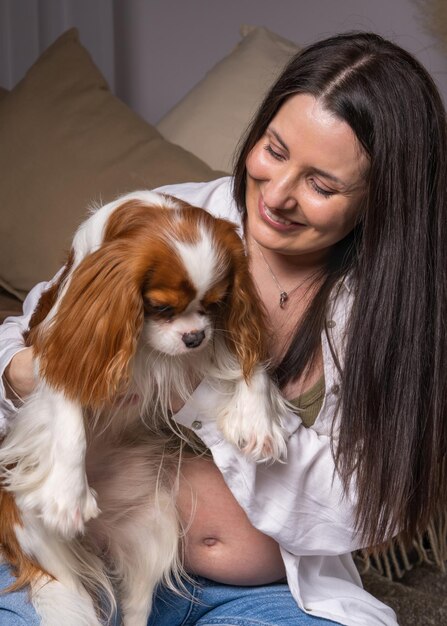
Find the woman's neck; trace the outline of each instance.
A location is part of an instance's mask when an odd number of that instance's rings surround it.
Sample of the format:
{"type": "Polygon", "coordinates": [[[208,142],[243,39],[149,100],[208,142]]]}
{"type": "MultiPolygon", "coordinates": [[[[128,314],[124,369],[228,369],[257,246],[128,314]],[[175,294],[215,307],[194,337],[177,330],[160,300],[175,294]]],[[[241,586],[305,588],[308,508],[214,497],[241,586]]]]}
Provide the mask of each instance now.
{"type": "Polygon", "coordinates": [[[301,283],[308,288],[309,284],[320,278],[324,272],[328,252],[321,252],[309,254],[285,254],[262,246],[252,238],[248,238],[247,245],[250,258],[251,268],[255,281],[259,283],[270,282],[274,284],[278,290],[288,293],[292,291],[302,291],[299,287],[301,283]]]}
{"type": "MultiPolygon", "coordinates": [[[[317,292],[322,280],[327,255],[310,258],[303,255],[294,255],[282,254],[260,246],[255,240],[251,239],[248,244],[251,271],[254,281],[268,317],[268,326],[270,330],[269,345],[269,353],[273,362],[279,363],[289,347],[290,342],[310,303],[317,292]]],[[[290,382],[284,391],[288,398],[295,398],[322,377],[322,361],[320,350],[311,370],[298,380],[290,382]]]]}

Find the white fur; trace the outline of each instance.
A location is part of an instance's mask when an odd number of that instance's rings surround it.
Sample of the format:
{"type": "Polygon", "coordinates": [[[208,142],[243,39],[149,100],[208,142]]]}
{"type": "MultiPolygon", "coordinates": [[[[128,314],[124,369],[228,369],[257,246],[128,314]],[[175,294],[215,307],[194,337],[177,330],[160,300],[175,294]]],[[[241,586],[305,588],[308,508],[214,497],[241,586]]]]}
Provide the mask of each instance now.
{"type": "MultiPolygon", "coordinates": [[[[53,533],[47,529],[33,513],[27,514],[22,511],[23,526],[16,528],[16,535],[23,551],[35,558],[56,580],[52,580],[45,576],[40,579],[36,580],[31,591],[33,604],[41,620],[42,626],[93,626],[100,625],[91,596],[87,592],[79,575],[79,561],[80,544],[78,548],[78,555],[74,554],[69,543],[63,542],[53,533]]],[[[109,586],[107,579],[102,575],[102,566],[98,559],[94,566],[95,572],[95,578],[102,578],[102,583],[109,586]]],[[[92,554],[88,554],[89,561],[95,558],[92,554]]]]}
{"type": "Polygon", "coordinates": [[[118,583],[118,593],[125,626],[145,626],[150,612],[154,587],[162,580],[172,585],[172,578],[179,578],[178,548],[179,528],[175,505],[175,479],[178,460],[164,457],[162,440],[153,439],[139,423],[131,431],[131,435],[123,438],[107,432],[104,439],[98,439],[89,451],[87,460],[88,472],[93,485],[98,492],[102,514],[88,524],[89,534],[95,544],[107,546],[109,573],[118,583]]]}
{"type": "Polygon", "coordinates": [[[221,278],[226,268],[222,266],[216,254],[216,248],[210,235],[206,230],[202,224],[199,228],[199,238],[197,242],[191,243],[182,242],[173,239],[173,244],[181,259],[188,275],[197,290],[197,299],[200,300],[209,288],[221,278]]]}
{"type": "Polygon", "coordinates": [[[34,584],[31,591],[32,595],[32,602],[35,609],[41,620],[41,626],[84,626],[104,626],[99,619],[95,611],[91,598],[84,598],[84,593],[74,592],[59,581],[45,577],[34,584]]]}
{"type": "MultiPolygon", "coordinates": [[[[82,408],[42,381],[34,395],[19,412],[0,452],[0,466],[13,468],[3,472],[6,488],[13,492],[24,521],[24,527],[16,531],[23,550],[38,560],[57,580],[44,584],[37,580],[33,590],[33,602],[42,619],[42,626],[96,626],[98,622],[88,590],[96,586],[104,590],[111,603],[113,594],[108,577],[110,570],[117,579],[125,626],[146,626],[154,585],[178,570],[177,555],[178,528],[172,486],[165,481],[158,484],[157,466],[150,465],[151,456],[162,468],[164,461],[156,455],[161,444],[148,441],[137,450],[123,434],[141,424],[140,416],[147,416],[153,429],[157,418],[166,419],[173,399],[187,400],[196,384],[205,377],[222,392],[223,404],[215,409],[218,425],[228,440],[258,460],[285,459],[286,451],[281,424],[288,408],[261,365],[247,386],[236,359],[220,336],[214,335],[210,320],[200,312],[200,299],[226,269],[215,253],[211,235],[201,226],[199,240],[192,244],[172,243],[197,291],[197,297],[184,313],[171,322],[149,320],[141,334],[133,364],[132,384],[120,406],[110,412],[108,428],[104,432],[97,432],[92,447],[87,449],[82,408]],[[198,348],[188,349],[182,340],[182,334],[199,330],[205,331],[205,338],[198,348]],[[137,494],[140,500],[125,504],[137,486],[146,488],[137,494]],[[127,490],[118,488],[123,479],[121,466],[129,478],[127,490]],[[106,547],[108,573],[98,555],[106,547]],[[89,483],[87,479],[85,462],[86,450],[90,455],[89,483]],[[75,539],[86,530],[86,542],[75,539]],[[102,463],[107,471],[97,478],[102,463]],[[113,499],[118,490],[118,503],[113,499]]],[[[135,199],[176,209],[176,202],[152,192],[136,192],[122,197],[96,211],[78,230],[74,238],[75,264],[72,271],[86,255],[100,246],[108,218],[124,201],[135,199]]],[[[64,293],[70,284],[70,275],[64,287],[64,293]]],[[[144,440],[141,432],[134,441],[144,440]]],[[[49,318],[57,312],[57,302],[49,318]]]]}
{"type": "MultiPolygon", "coordinates": [[[[287,450],[282,431],[281,422],[265,419],[269,415],[284,416],[287,410],[286,403],[281,401],[266,373],[262,366],[258,366],[251,377],[249,386],[243,379],[239,379],[228,388],[225,400],[216,410],[217,414],[217,424],[226,439],[258,461],[276,459],[285,459],[287,450]]],[[[224,382],[220,380],[220,387],[222,388],[224,382]]]]}
{"type": "Polygon", "coordinates": [[[163,458],[163,439],[153,439],[140,422],[124,433],[108,431],[89,447],[86,461],[89,479],[98,492],[101,516],[87,523],[85,537],[63,541],[33,509],[21,511],[23,526],[15,527],[16,536],[24,552],[39,562],[57,580],[52,580],[45,576],[35,581],[31,591],[32,602],[44,626],[99,626],[101,622],[89,591],[98,592],[104,600],[103,613],[109,618],[115,609],[114,592],[119,596],[124,626],[146,626],[155,587],[162,579],[172,586],[172,578],[179,578],[178,548],[179,528],[175,505],[176,459],[163,458]]]}
{"type": "Polygon", "coordinates": [[[41,516],[46,526],[62,536],[69,538],[83,531],[85,522],[98,514],[95,498],[88,485],[85,468],[86,441],[82,408],[41,381],[37,390],[19,412],[14,424],[1,449],[0,457],[2,466],[14,465],[13,471],[4,470],[4,484],[10,491],[14,492],[16,501],[22,511],[37,510],[41,516]]]}

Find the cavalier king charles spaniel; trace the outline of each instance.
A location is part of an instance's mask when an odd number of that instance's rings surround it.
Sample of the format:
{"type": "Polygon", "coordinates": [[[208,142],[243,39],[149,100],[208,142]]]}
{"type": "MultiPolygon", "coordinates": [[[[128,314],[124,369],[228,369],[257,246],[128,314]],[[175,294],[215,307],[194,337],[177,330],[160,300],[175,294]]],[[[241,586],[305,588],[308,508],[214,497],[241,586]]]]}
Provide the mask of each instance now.
{"type": "Polygon", "coordinates": [[[17,577],[13,589],[30,585],[31,598],[44,626],[100,626],[102,611],[113,613],[118,598],[124,626],[146,626],[154,588],[162,579],[172,585],[182,575],[178,544],[180,529],[175,503],[179,455],[169,452],[173,437],[182,436],[171,417],[174,408],[188,399],[196,386],[204,377],[221,392],[222,404],[214,408],[216,421],[225,438],[256,461],[284,460],[286,452],[282,424],[289,407],[269,377],[266,365],[266,333],[263,311],[250,275],[247,256],[235,225],[174,198],[147,190],[126,195],[94,211],[76,232],[68,261],[56,280],[42,296],[32,318],[25,342],[34,347],[37,389],[19,410],[1,447],[0,536],[3,556],[17,577]]]}

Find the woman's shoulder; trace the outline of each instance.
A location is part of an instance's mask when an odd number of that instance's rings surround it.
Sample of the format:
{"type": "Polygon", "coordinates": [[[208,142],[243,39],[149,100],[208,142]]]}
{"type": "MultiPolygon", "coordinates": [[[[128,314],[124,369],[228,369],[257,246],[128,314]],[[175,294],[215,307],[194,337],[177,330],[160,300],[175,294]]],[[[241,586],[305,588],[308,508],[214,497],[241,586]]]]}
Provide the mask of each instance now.
{"type": "Polygon", "coordinates": [[[209,212],[214,216],[220,218],[227,219],[240,225],[241,221],[241,216],[238,210],[232,194],[233,177],[228,176],[205,182],[193,182],[168,185],[155,189],[156,192],[172,195],[192,205],[203,208],[209,212]]]}

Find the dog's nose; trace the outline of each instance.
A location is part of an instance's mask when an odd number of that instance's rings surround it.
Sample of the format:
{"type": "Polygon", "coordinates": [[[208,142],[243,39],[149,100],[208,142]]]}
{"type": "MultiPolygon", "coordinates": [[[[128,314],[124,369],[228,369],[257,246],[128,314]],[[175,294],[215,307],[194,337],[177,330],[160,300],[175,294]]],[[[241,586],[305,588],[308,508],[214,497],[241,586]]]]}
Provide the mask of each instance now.
{"type": "Polygon", "coordinates": [[[205,337],[205,330],[196,331],[184,333],[182,336],[182,340],[187,348],[194,348],[199,346],[202,342],[205,337]]]}

